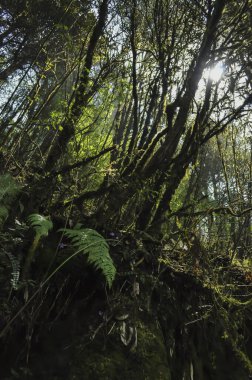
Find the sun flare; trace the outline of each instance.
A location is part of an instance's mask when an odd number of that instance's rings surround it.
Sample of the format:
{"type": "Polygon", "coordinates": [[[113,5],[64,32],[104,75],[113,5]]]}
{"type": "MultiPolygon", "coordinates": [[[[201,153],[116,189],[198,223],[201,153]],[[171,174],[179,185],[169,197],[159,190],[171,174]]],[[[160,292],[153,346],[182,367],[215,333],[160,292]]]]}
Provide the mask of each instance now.
{"type": "Polygon", "coordinates": [[[220,80],[224,72],[224,68],[223,64],[219,63],[218,63],[210,70],[209,75],[211,80],[216,82],[220,80]]]}

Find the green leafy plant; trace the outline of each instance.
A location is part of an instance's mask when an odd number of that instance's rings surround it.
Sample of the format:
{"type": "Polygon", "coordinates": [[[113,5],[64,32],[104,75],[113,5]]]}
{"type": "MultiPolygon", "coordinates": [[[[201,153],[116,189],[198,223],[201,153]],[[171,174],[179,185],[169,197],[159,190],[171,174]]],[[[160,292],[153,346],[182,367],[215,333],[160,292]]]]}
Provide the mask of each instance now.
{"type": "Polygon", "coordinates": [[[9,210],[12,202],[15,198],[20,189],[20,185],[16,182],[10,174],[5,174],[0,176],[0,226],[4,223],[7,218],[9,214],[9,210]]]}
{"type": "Polygon", "coordinates": [[[64,233],[71,241],[73,246],[77,249],[76,254],[80,252],[87,254],[88,263],[92,264],[96,269],[101,270],[104,276],[109,287],[111,287],[115,277],[116,271],[113,261],[109,253],[109,247],[106,241],[103,236],[93,229],[85,228],[78,224],[74,229],[61,229],[64,233]]]}
{"type": "Polygon", "coordinates": [[[31,214],[28,218],[28,222],[30,225],[35,230],[37,238],[38,236],[39,238],[39,239],[44,236],[47,236],[49,231],[53,228],[53,224],[51,220],[39,214],[31,214]]]}
{"type": "Polygon", "coordinates": [[[17,258],[9,252],[5,251],[5,253],[9,259],[12,267],[11,280],[11,284],[14,290],[16,290],[18,289],[18,285],[20,274],[20,263],[18,258],[17,258]]]}
{"type": "Polygon", "coordinates": [[[23,278],[26,278],[28,273],[37,248],[41,238],[48,235],[48,232],[53,228],[53,224],[51,220],[39,214],[31,214],[28,218],[28,223],[35,231],[35,235],[34,239],[30,248],[24,264],[23,274],[23,278]]]}
{"type": "MultiPolygon", "coordinates": [[[[72,245],[78,249],[75,252],[60,263],[46,279],[40,283],[40,286],[26,302],[8,322],[0,333],[0,338],[4,336],[13,322],[17,319],[18,316],[22,314],[25,309],[38,294],[41,290],[62,267],[74,257],[81,252],[88,255],[88,262],[93,265],[96,269],[101,270],[110,289],[115,278],[116,270],[109,252],[109,247],[103,236],[93,229],[83,229],[81,225],[77,224],[74,229],[59,229],[72,241],[72,245]]],[[[48,219],[38,214],[33,214],[27,219],[32,227],[37,231],[37,235],[41,237],[41,232],[47,234],[49,229],[53,226],[52,222],[48,219]],[[47,233],[46,232],[46,227],[47,225],[47,233]],[[50,224],[46,223],[50,221],[50,224]]],[[[14,271],[17,272],[18,269],[14,271]]],[[[31,261],[28,264],[30,265],[31,261]]]]}

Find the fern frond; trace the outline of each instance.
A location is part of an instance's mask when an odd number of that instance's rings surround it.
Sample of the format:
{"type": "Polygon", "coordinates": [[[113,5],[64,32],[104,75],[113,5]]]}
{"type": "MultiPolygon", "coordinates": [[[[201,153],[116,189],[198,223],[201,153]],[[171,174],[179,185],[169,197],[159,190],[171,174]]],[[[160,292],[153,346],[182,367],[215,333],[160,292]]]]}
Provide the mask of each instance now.
{"type": "Polygon", "coordinates": [[[4,199],[6,199],[6,197],[14,199],[13,198],[17,193],[19,191],[20,187],[10,174],[5,174],[0,176],[0,202],[3,202],[4,199]]]}
{"type": "Polygon", "coordinates": [[[5,175],[0,175],[0,225],[2,225],[8,217],[9,211],[11,204],[15,198],[15,197],[20,189],[20,185],[13,179],[11,175],[7,174],[3,174],[5,175]]]}
{"type": "Polygon", "coordinates": [[[51,230],[53,228],[53,224],[52,221],[45,217],[39,214],[31,214],[28,218],[28,223],[33,227],[35,231],[37,236],[41,237],[43,236],[47,236],[50,229],[51,230]]]}
{"type": "Polygon", "coordinates": [[[109,253],[109,247],[106,241],[103,236],[96,231],[92,229],[87,228],[83,229],[80,225],[76,225],[75,229],[61,229],[64,233],[71,241],[73,246],[77,249],[76,253],[81,252],[87,255],[87,259],[89,263],[93,265],[96,269],[101,270],[104,276],[109,287],[111,287],[115,277],[116,271],[113,261],[109,253]]]}
{"type": "Polygon", "coordinates": [[[11,263],[12,268],[11,279],[11,284],[14,290],[16,290],[18,289],[18,285],[20,274],[20,263],[18,259],[13,255],[9,252],[5,251],[5,252],[9,259],[11,263]]]}
{"type": "Polygon", "coordinates": [[[8,210],[6,206],[0,205],[0,220],[3,221],[8,217],[8,210]]]}

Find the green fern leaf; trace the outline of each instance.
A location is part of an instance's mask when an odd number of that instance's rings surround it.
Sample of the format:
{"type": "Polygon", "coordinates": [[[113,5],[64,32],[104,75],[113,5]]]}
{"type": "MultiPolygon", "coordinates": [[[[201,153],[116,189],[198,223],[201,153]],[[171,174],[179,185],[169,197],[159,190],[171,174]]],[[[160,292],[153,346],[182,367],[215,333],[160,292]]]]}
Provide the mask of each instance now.
{"type": "Polygon", "coordinates": [[[13,255],[9,252],[5,251],[7,252],[5,252],[8,257],[11,263],[12,269],[11,277],[12,275],[11,282],[12,286],[14,290],[16,290],[18,289],[18,285],[20,274],[20,263],[18,259],[13,255]]]}
{"type": "Polygon", "coordinates": [[[16,195],[20,188],[19,184],[16,182],[10,174],[5,174],[0,176],[0,202],[5,202],[9,203],[16,195]]]}
{"type": "Polygon", "coordinates": [[[71,240],[72,244],[77,250],[77,252],[81,252],[87,255],[88,262],[93,265],[96,269],[101,270],[104,276],[109,287],[111,287],[115,277],[116,271],[113,261],[109,253],[109,247],[106,241],[103,236],[96,231],[92,229],[84,228],[86,229],[81,228],[81,225],[77,225],[74,229],[61,229],[67,237],[71,240]]]}
{"type": "Polygon", "coordinates": [[[5,221],[3,220],[6,220],[8,216],[8,210],[5,206],[1,205],[0,206],[0,221],[3,222],[5,221]]]}
{"type": "Polygon", "coordinates": [[[11,205],[20,189],[20,185],[16,182],[10,174],[5,174],[0,176],[0,223],[1,227],[2,225],[8,217],[11,205]]]}
{"type": "Polygon", "coordinates": [[[28,223],[33,227],[35,231],[37,236],[41,237],[43,236],[47,236],[50,229],[51,230],[53,228],[53,224],[52,221],[45,217],[39,214],[31,214],[28,218],[28,223]]]}

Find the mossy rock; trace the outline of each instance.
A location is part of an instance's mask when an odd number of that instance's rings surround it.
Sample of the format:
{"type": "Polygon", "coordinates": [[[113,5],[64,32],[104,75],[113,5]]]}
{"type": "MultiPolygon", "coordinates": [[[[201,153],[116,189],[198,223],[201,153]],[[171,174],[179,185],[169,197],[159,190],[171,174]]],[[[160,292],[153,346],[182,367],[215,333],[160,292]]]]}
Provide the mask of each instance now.
{"type": "Polygon", "coordinates": [[[155,322],[150,325],[139,321],[137,325],[138,344],[133,350],[129,347],[125,347],[115,334],[107,343],[102,346],[100,337],[89,346],[80,346],[76,348],[76,354],[71,367],[69,380],[83,380],[87,379],[98,380],[126,380],[130,379],[147,380],[169,380],[171,379],[167,361],[166,351],[163,340],[162,334],[155,322]]]}

